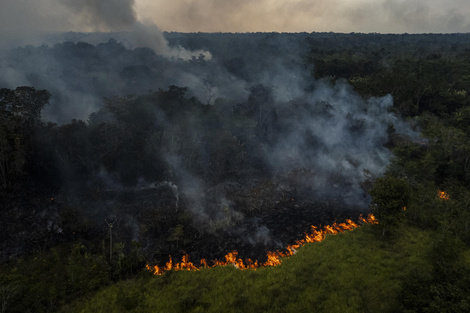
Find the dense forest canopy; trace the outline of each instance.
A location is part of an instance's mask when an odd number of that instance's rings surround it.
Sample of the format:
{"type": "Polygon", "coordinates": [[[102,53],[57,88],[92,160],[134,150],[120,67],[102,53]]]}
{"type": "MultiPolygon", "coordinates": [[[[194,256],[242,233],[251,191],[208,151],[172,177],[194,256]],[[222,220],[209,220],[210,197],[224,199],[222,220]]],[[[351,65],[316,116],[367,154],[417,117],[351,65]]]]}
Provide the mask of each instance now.
{"type": "MultiPolygon", "coordinates": [[[[176,258],[188,252],[195,258],[219,258],[234,248],[244,257],[262,258],[266,250],[282,249],[302,236],[310,225],[326,224],[372,211],[379,217],[378,237],[393,236],[395,229],[404,223],[441,233],[436,249],[446,245],[457,250],[435,259],[436,277],[413,277],[403,288],[417,288],[419,282],[433,283],[469,244],[468,207],[470,180],[469,147],[470,34],[383,35],[379,34],[289,33],[164,33],[167,44],[164,56],[147,47],[131,47],[125,42],[126,33],[98,34],[66,33],[61,38],[71,39],[50,45],[20,47],[0,52],[0,191],[2,204],[0,225],[2,277],[12,289],[9,310],[19,312],[29,305],[40,311],[55,310],[70,299],[141,271],[146,262],[164,263],[170,254],[176,258]],[[35,259],[38,272],[63,262],[65,277],[52,276],[38,292],[39,280],[24,273],[13,273],[10,269],[25,266],[15,260],[33,258],[40,254],[43,263],[35,259]],[[444,203],[435,197],[438,189],[448,191],[452,200],[444,203]],[[19,301],[24,292],[35,293],[27,304],[19,301]],[[86,43],[86,39],[105,39],[98,43],[86,43]],[[61,283],[66,287],[59,292],[52,290],[61,283]]],[[[448,267],[456,277],[462,268],[456,265],[448,267]]],[[[412,306],[405,296],[403,306],[412,306]]],[[[458,285],[463,294],[467,287],[458,285]]]]}

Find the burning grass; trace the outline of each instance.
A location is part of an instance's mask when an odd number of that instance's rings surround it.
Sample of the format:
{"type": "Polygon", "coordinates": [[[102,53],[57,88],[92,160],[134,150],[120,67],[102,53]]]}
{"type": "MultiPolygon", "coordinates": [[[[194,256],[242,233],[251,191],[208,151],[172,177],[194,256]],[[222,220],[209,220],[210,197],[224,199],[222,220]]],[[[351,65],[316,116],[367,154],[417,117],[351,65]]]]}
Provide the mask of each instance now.
{"type": "MultiPolygon", "coordinates": [[[[266,257],[266,262],[262,263],[256,260],[254,261],[250,259],[243,260],[238,257],[238,252],[234,251],[230,252],[225,255],[224,260],[214,260],[210,263],[205,259],[201,259],[197,265],[189,261],[189,255],[185,254],[182,258],[181,262],[174,263],[172,257],[169,255],[169,261],[163,266],[154,265],[154,266],[147,265],[146,268],[155,275],[161,275],[171,270],[180,271],[182,270],[195,271],[205,268],[232,265],[239,269],[244,270],[251,269],[255,270],[261,267],[279,266],[282,262],[281,258],[289,257],[295,254],[300,247],[307,243],[320,242],[324,240],[327,234],[336,234],[352,230],[360,226],[348,218],[345,223],[335,223],[325,226],[321,229],[315,226],[311,226],[311,232],[305,235],[303,239],[299,240],[294,244],[287,247],[285,251],[268,251],[266,257]]],[[[377,223],[375,217],[370,213],[366,218],[360,217],[359,219],[361,223],[366,223],[373,224],[377,223]]]]}

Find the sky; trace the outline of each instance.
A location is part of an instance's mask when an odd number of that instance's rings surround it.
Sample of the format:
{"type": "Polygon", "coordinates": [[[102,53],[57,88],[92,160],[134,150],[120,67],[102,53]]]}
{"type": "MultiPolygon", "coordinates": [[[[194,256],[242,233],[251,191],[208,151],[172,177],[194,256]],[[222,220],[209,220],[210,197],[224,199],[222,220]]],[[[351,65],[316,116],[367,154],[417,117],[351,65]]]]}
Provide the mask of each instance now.
{"type": "Polygon", "coordinates": [[[129,30],[135,23],[154,24],[162,31],[200,32],[312,32],[415,33],[437,33],[470,32],[470,2],[466,0],[256,0],[68,0],[0,0],[0,38],[2,42],[14,40],[34,38],[37,31],[112,31],[129,30]]]}

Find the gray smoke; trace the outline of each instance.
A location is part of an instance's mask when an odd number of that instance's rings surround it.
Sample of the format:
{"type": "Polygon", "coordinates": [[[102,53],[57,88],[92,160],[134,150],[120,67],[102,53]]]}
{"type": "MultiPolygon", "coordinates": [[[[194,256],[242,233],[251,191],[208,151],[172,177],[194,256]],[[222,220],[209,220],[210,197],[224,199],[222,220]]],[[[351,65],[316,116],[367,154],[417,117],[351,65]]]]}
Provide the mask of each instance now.
{"type": "Polygon", "coordinates": [[[184,69],[186,62],[196,55],[205,55],[207,60],[211,58],[210,54],[201,50],[192,52],[186,49],[170,48],[165,38],[156,26],[135,23],[131,32],[101,33],[68,33],[53,36],[57,43],[52,46],[44,45],[39,47],[29,46],[0,51],[0,87],[13,89],[19,86],[33,86],[39,89],[47,89],[53,94],[49,105],[43,112],[43,119],[61,124],[69,122],[73,119],[87,120],[89,115],[102,107],[104,97],[123,96],[136,93],[140,94],[160,88],[165,89],[170,85],[189,86],[197,91],[201,90],[202,79],[184,69]],[[181,53],[186,61],[178,57],[181,53]]]}
{"type": "MultiPolygon", "coordinates": [[[[388,138],[387,128],[390,124],[398,128],[398,118],[388,111],[394,103],[390,96],[365,100],[355,93],[349,85],[342,83],[331,86],[318,82],[314,91],[305,95],[301,98],[281,104],[279,110],[283,115],[281,123],[284,130],[272,146],[266,148],[266,157],[269,163],[280,174],[286,176],[299,169],[311,171],[312,175],[305,182],[311,190],[319,196],[338,198],[348,205],[367,206],[367,196],[362,186],[366,178],[365,173],[376,177],[382,174],[391,157],[391,152],[382,145],[388,138]]],[[[406,125],[402,130],[410,130],[406,125]]],[[[301,177],[302,181],[308,177],[301,177]]]]}
{"type": "Polygon", "coordinates": [[[132,29],[137,22],[133,0],[82,0],[78,1],[68,0],[24,0],[20,1],[14,0],[1,0],[0,5],[0,48],[11,47],[28,44],[37,45],[45,43],[51,44],[51,33],[60,33],[68,31],[94,32],[99,31],[120,31],[132,29]]]}
{"type": "Polygon", "coordinates": [[[97,30],[102,31],[115,31],[126,30],[137,22],[134,6],[135,2],[134,0],[82,0],[78,1],[74,0],[60,0],[58,1],[66,5],[80,22],[97,30]]]}
{"type": "Polygon", "coordinates": [[[285,32],[319,31],[350,32],[413,33],[446,32],[470,32],[470,7],[467,0],[444,1],[440,0],[387,0],[367,1],[359,0],[341,1],[337,0],[323,1],[277,1],[271,0],[249,1],[227,1],[213,0],[201,1],[183,0],[179,1],[169,0],[152,1],[147,0],[3,0],[0,3],[0,46],[24,44],[40,44],[44,42],[40,33],[53,31],[57,32],[72,31],[84,32],[130,30],[137,21],[157,24],[162,29],[170,31],[193,32],[197,31],[212,32],[267,32],[274,31],[285,32]]]}
{"type": "Polygon", "coordinates": [[[82,0],[78,1],[70,0],[52,0],[30,1],[2,0],[0,4],[0,49],[16,47],[22,45],[39,45],[43,44],[52,45],[68,40],[75,42],[83,41],[95,44],[105,42],[112,37],[117,37],[116,32],[128,32],[127,36],[118,39],[130,49],[138,47],[149,47],[159,54],[172,55],[179,51],[170,51],[161,31],[152,23],[143,23],[137,20],[134,0],[82,0]],[[67,31],[76,33],[64,36],[67,31]]]}
{"type": "MultiPolygon", "coordinates": [[[[157,54],[168,55],[170,52],[165,39],[162,33],[155,24],[144,24],[137,20],[134,7],[135,5],[135,0],[85,0],[81,1],[67,0],[57,0],[64,4],[69,8],[80,25],[85,25],[94,31],[107,32],[114,32],[127,31],[126,37],[121,35],[114,36],[128,48],[133,49],[139,47],[146,47],[154,50],[157,54]]],[[[87,40],[90,42],[96,41],[96,43],[103,42],[105,36],[109,38],[110,34],[102,34],[93,40],[87,40]]]]}
{"type": "Polygon", "coordinates": [[[224,191],[217,187],[211,188],[200,178],[191,173],[183,164],[180,156],[168,154],[166,157],[166,161],[171,168],[173,177],[179,182],[178,190],[181,190],[181,194],[186,201],[186,205],[190,210],[193,215],[195,226],[210,232],[225,231],[233,228],[239,222],[244,219],[243,214],[233,209],[233,203],[225,197],[224,191]]]}

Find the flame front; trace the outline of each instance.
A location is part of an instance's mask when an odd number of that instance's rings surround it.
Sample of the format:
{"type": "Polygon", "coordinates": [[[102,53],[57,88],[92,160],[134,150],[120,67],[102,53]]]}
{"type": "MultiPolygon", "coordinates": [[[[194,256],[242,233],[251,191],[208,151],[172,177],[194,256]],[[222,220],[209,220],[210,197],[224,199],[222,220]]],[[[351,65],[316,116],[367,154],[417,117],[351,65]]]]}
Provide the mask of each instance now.
{"type": "MultiPolygon", "coordinates": [[[[348,219],[343,223],[336,223],[324,226],[322,230],[315,226],[311,226],[311,233],[305,235],[305,237],[294,244],[287,247],[285,251],[271,251],[267,252],[267,259],[265,263],[260,263],[247,258],[245,261],[238,257],[238,252],[236,251],[229,252],[224,258],[226,260],[213,260],[210,266],[206,259],[200,259],[200,266],[195,265],[189,261],[189,255],[185,253],[180,263],[173,264],[172,256],[169,256],[169,260],[163,268],[156,265],[152,267],[148,265],[145,267],[155,275],[161,275],[168,271],[173,270],[178,271],[183,270],[194,271],[199,270],[202,268],[209,268],[219,266],[224,266],[231,265],[241,270],[251,269],[256,270],[257,268],[264,267],[277,266],[282,263],[282,258],[294,255],[299,248],[306,243],[321,242],[327,234],[335,234],[346,231],[352,230],[360,226],[360,225],[348,219]]],[[[366,218],[360,216],[359,219],[362,223],[374,224],[378,223],[375,217],[370,213],[366,218]]]]}

